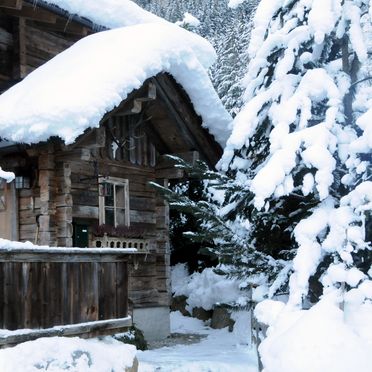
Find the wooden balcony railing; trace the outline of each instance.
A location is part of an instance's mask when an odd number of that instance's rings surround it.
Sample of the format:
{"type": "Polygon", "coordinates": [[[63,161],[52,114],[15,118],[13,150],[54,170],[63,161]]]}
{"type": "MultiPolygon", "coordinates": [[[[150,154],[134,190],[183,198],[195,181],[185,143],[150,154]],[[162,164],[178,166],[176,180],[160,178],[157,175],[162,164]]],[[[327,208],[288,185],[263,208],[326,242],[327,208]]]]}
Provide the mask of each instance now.
{"type": "Polygon", "coordinates": [[[127,238],[123,237],[113,237],[106,235],[102,237],[95,237],[93,240],[93,247],[100,248],[132,248],[136,249],[140,253],[148,253],[150,249],[151,241],[150,239],[127,238]]]}

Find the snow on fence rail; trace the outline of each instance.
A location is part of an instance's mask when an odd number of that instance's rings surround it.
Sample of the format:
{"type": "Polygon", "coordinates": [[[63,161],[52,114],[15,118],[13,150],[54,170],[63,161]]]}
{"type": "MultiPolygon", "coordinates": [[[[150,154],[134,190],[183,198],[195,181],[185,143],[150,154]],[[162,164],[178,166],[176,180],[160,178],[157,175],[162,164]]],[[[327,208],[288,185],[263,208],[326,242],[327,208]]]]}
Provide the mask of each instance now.
{"type": "MultiPolygon", "coordinates": [[[[0,339],[6,330],[32,329],[33,333],[25,332],[23,337],[10,338],[10,343],[18,343],[28,339],[44,336],[50,331],[53,336],[56,326],[61,326],[57,329],[64,334],[64,329],[73,327],[73,334],[86,334],[91,335],[115,333],[129,326],[131,322],[128,316],[128,270],[127,263],[131,255],[136,255],[136,249],[96,249],[23,247],[20,243],[16,243],[14,248],[0,247],[0,339]],[[87,327],[85,325],[102,321],[111,321],[109,328],[105,323],[87,327]]],[[[6,343],[4,338],[0,345],[6,343]]]]}

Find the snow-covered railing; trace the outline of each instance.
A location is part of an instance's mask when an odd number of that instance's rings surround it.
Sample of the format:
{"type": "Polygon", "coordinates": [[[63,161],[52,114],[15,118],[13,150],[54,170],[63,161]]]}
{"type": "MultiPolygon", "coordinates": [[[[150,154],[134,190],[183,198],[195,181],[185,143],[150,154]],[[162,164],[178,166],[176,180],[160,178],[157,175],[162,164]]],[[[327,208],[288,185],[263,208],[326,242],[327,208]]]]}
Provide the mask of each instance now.
{"type": "Polygon", "coordinates": [[[132,255],[137,255],[137,249],[107,248],[61,248],[39,247],[35,246],[30,243],[22,243],[12,242],[0,239],[0,335],[4,334],[4,330],[30,330],[26,332],[17,331],[21,336],[6,338],[0,344],[23,342],[31,337],[35,338],[60,332],[64,334],[80,334],[91,335],[116,333],[131,325],[131,321],[128,315],[128,261],[132,255]]]}
{"type": "Polygon", "coordinates": [[[14,331],[4,330],[0,330],[0,347],[15,345],[19,343],[34,340],[41,337],[60,337],[75,336],[92,333],[102,333],[102,330],[109,333],[112,329],[116,334],[121,329],[127,328],[132,325],[131,317],[128,316],[124,318],[87,322],[62,326],[55,326],[51,328],[41,329],[22,329],[14,331]]]}
{"type": "Polygon", "coordinates": [[[131,249],[115,248],[59,248],[50,247],[46,248],[42,247],[36,248],[24,248],[20,247],[14,248],[6,248],[0,247],[0,262],[71,262],[95,262],[108,263],[127,261],[130,255],[134,255],[139,253],[136,248],[131,249]]]}

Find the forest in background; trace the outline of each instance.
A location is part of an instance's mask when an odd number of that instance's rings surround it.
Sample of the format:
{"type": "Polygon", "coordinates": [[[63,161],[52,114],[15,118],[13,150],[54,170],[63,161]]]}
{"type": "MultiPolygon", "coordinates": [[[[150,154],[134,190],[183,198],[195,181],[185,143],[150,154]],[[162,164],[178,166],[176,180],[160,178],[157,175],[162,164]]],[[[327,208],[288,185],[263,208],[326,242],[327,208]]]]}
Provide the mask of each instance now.
{"type": "Polygon", "coordinates": [[[209,40],[216,50],[218,58],[216,62],[210,71],[210,74],[216,90],[228,111],[234,116],[240,109],[243,103],[242,100],[243,89],[240,83],[246,71],[248,60],[247,51],[254,14],[259,0],[254,0],[246,1],[235,9],[228,8],[228,0],[135,0],[135,2],[147,10],[172,22],[181,21],[184,17],[185,12],[189,13],[195,17],[200,21],[200,25],[196,27],[186,25],[186,27],[199,34],[209,40]]]}

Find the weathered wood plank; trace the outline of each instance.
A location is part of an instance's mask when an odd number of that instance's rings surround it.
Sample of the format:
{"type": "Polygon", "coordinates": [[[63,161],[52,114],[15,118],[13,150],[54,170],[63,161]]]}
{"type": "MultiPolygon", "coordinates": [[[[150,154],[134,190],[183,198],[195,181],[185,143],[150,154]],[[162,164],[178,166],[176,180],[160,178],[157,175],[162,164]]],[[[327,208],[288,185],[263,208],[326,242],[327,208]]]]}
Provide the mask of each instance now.
{"type": "Polygon", "coordinates": [[[78,205],[74,205],[72,209],[72,213],[74,218],[87,218],[98,219],[99,215],[99,211],[98,207],[84,206],[78,205]]]}
{"type": "MultiPolygon", "coordinates": [[[[41,303],[41,312],[42,322],[41,327],[45,328],[51,325],[50,313],[54,310],[49,307],[50,302],[50,298],[51,292],[50,294],[49,288],[50,284],[57,278],[53,276],[58,273],[53,273],[52,277],[50,270],[50,263],[42,263],[41,265],[40,292],[42,300],[41,303]]],[[[13,266],[16,267],[16,265],[13,266]]]]}
{"type": "Polygon", "coordinates": [[[41,313],[41,309],[42,295],[40,288],[41,280],[40,281],[41,275],[41,265],[32,262],[30,270],[32,274],[30,282],[31,290],[31,323],[31,328],[36,328],[41,327],[41,323],[39,319],[41,313]]]}
{"type": "Polygon", "coordinates": [[[103,320],[105,316],[105,304],[106,298],[104,293],[105,283],[104,278],[105,272],[105,268],[102,262],[99,266],[98,271],[98,318],[99,320],[103,320]]]}
{"type": "Polygon", "coordinates": [[[24,0],[2,0],[0,6],[1,8],[18,9],[22,9],[23,1],[24,0]]]}
{"type": "Polygon", "coordinates": [[[156,216],[154,212],[148,211],[140,211],[130,210],[130,222],[133,223],[140,223],[155,224],[156,222],[156,216]]]}
{"type": "Polygon", "coordinates": [[[26,328],[47,328],[58,325],[79,323],[90,321],[121,318],[127,316],[128,276],[125,260],[118,263],[112,262],[96,262],[72,262],[66,263],[44,262],[23,263],[11,262],[0,262],[1,279],[0,302],[1,306],[0,319],[0,327],[12,330],[26,328]]]}
{"type": "Polygon", "coordinates": [[[37,25],[47,31],[52,32],[64,32],[62,33],[67,34],[76,35],[82,37],[87,36],[90,31],[88,28],[76,22],[71,22],[66,19],[57,19],[56,23],[42,23],[38,21],[35,21],[35,25],[37,25]]]}
{"type": "Polygon", "coordinates": [[[177,168],[173,167],[173,168],[164,169],[160,169],[156,171],[156,178],[161,179],[181,179],[185,177],[185,171],[182,169],[177,168]]]}
{"type": "Polygon", "coordinates": [[[4,325],[4,311],[6,307],[6,300],[4,288],[5,286],[4,265],[0,265],[0,328],[5,328],[4,325]]]}
{"type": "MultiPolygon", "coordinates": [[[[41,22],[50,23],[55,23],[57,19],[56,15],[40,8],[37,8],[26,6],[21,9],[20,8],[12,9],[10,7],[2,10],[4,14],[15,17],[18,17],[26,19],[37,20],[41,22]]],[[[2,0],[1,5],[0,3],[1,7],[4,0],[2,0]]],[[[5,0],[8,1],[10,0],[5,0]]]]}
{"type": "Polygon", "coordinates": [[[68,274],[68,264],[66,263],[62,263],[61,266],[61,301],[62,305],[61,312],[61,324],[68,324],[69,320],[68,304],[69,290],[69,279],[70,281],[68,274]]]}
{"type": "Polygon", "coordinates": [[[13,290],[11,281],[12,273],[12,268],[10,263],[6,263],[3,265],[4,279],[3,283],[4,289],[4,294],[3,307],[4,305],[3,314],[3,324],[7,326],[8,329],[12,329],[16,329],[16,327],[14,328],[14,323],[13,319],[12,308],[14,305],[13,290]]]}
{"type": "Polygon", "coordinates": [[[80,277],[79,273],[80,265],[79,263],[72,263],[67,266],[70,270],[68,276],[69,274],[69,324],[76,323],[79,318],[79,309],[81,307],[76,305],[80,303],[80,295],[79,291],[80,287],[80,277]]]}
{"type": "Polygon", "coordinates": [[[145,253],[138,252],[132,249],[122,249],[116,248],[112,249],[108,248],[99,249],[89,248],[68,248],[64,249],[60,248],[28,248],[24,249],[20,248],[14,248],[10,249],[2,248],[0,251],[0,262],[8,263],[9,262],[88,262],[118,262],[127,261],[133,255],[142,255],[145,253]]]}
{"type": "Polygon", "coordinates": [[[49,263],[50,270],[50,274],[52,275],[54,280],[51,280],[49,284],[49,292],[50,290],[49,299],[50,299],[49,304],[49,324],[56,325],[63,324],[62,319],[62,311],[63,307],[61,286],[64,286],[61,280],[62,276],[62,272],[63,266],[59,263],[49,263]],[[55,278],[59,278],[59,280],[55,280],[55,278]]]}
{"type": "Polygon", "coordinates": [[[128,311],[128,270],[126,262],[116,263],[116,302],[117,312],[116,317],[123,317],[128,311]]]}
{"type": "Polygon", "coordinates": [[[116,279],[116,267],[114,263],[101,263],[104,269],[103,273],[102,282],[103,286],[100,289],[104,298],[103,304],[104,308],[103,309],[104,319],[108,319],[117,318],[116,314],[117,310],[116,305],[117,305],[116,300],[112,302],[112,299],[116,299],[116,286],[117,288],[116,279]]]}

